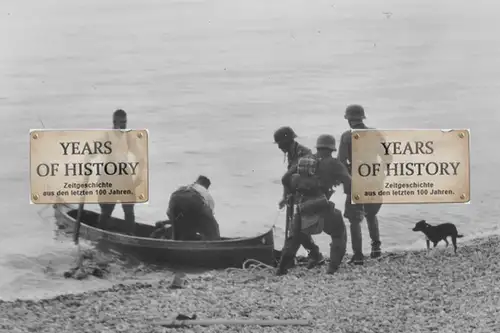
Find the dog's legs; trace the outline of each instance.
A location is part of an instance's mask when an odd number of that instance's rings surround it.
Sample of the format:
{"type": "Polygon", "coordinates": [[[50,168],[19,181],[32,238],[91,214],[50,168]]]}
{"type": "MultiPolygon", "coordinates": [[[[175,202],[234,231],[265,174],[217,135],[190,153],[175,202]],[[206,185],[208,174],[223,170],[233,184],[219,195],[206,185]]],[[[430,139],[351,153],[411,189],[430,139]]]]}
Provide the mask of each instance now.
{"type": "Polygon", "coordinates": [[[437,246],[438,242],[433,242],[433,247],[435,248],[437,246]]]}
{"type": "Polygon", "coordinates": [[[444,238],[445,244],[446,242],[446,247],[450,246],[449,245],[449,243],[447,239],[447,238],[444,238]]]}
{"type": "Polygon", "coordinates": [[[427,250],[431,249],[430,248],[430,240],[428,239],[426,239],[427,250]]]}
{"type": "Polygon", "coordinates": [[[456,255],[457,249],[456,240],[456,236],[454,235],[450,237],[452,237],[452,243],[454,248],[454,252],[456,255]]]}

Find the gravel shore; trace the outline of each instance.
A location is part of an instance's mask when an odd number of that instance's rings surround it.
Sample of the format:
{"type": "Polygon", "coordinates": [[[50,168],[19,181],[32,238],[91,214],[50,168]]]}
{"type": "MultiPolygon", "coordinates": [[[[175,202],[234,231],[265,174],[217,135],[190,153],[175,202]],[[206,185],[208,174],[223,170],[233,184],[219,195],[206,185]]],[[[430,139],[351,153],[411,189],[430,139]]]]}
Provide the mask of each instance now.
{"type": "Polygon", "coordinates": [[[490,237],[475,240],[467,244],[459,243],[458,255],[454,255],[451,246],[446,248],[442,245],[431,251],[411,251],[385,254],[380,260],[368,260],[363,267],[354,267],[344,264],[335,276],[325,275],[325,267],[308,270],[303,267],[294,268],[285,277],[273,277],[270,270],[254,271],[215,271],[189,277],[184,289],[169,289],[170,279],[149,283],[138,283],[131,285],[118,285],[108,290],[74,295],[69,295],[38,301],[0,302],[0,332],[250,332],[275,332],[287,330],[294,332],[493,332],[500,332],[500,237],[490,237]],[[173,314],[197,315],[198,319],[305,319],[311,321],[311,326],[295,327],[228,326],[218,325],[202,327],[165,328],[155,323],[173,314]]]}

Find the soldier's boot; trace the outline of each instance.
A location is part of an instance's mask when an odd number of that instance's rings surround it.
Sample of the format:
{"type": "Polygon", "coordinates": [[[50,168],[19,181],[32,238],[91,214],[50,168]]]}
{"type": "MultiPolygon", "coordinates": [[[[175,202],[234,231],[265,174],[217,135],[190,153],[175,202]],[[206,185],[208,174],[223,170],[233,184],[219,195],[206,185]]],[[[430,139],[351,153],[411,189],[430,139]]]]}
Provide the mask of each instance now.
{"type": "Polygon", "coordinates": [[[371,255],[370,253],[371,258],[379,258],[381,255],[381,242],[379,241],[373,241],[371,244],[371,255]]]}
{"type": "Polygon", "coordinates": [[[353,256],[349,262],[349,264],[359,265],[363,265],[364,263],[364,256],[362,252],[362,241],[361,224],[359,223],[351,222],[350,224],[351,238],[353,254],[353,256]]]}
{"type": "Polygon", "coordinates": [[[294,262],[297,251],[300,246],[300,236],[295,236],[287,239],[286,238],[281,257],[275,274],[279,276],[287,274],[288,269],[293,262],[294,262]]]}
{"type": "Polygon", "coordinates": [[[308,259],[307,268],[311,269],[318,265],[322,264],[325,260],[319,249],[319,248],[314,242],[311,236],[305,235],[303,235],[301,240],[302,246],[308,250],[309,251],[308,255],[308,259]]]}
{"type": "Polygon", "coordinates": [[[290,264],[290,262],[294,260],[295,255],[288,253],[284,251],[279,262],[278,267],[275,274],[278,276],[286,275],[288,273],[288,269],[290,264]]]}
{"type": "Polygon", "coordinates": [[[307,269],[311,269],[315,267],[324,263],[325,261],[325,259],[323,255],[319,251],[316,253],[310,253],[307,265],[307,269]]]}
{"type": "Polygon", "coordinates": [[[346,252],[347,242],[347,238],[345,232],[342,238],[336,238],[332,237],[332,242],[330,245],[330,261],[327,270],[327,274],[334,274],[338,269],[344,257],[346,252]]]}
{"type": "Polygon", "coordinates": [[[290,259],[286,265],[286,269],[291,269],[295,267],[296,266],[296,262],[297,258],[295,255],[292,259],[290,259]]]}
{"type": "Polygon", "coordinates": [[[379,231],[378,219],[377,216],[367,216],[366,218],[369,232],[371,240],[371,252],[370,257],[373,258],[377,258],[381,256],[381,245],[379,231]]]}

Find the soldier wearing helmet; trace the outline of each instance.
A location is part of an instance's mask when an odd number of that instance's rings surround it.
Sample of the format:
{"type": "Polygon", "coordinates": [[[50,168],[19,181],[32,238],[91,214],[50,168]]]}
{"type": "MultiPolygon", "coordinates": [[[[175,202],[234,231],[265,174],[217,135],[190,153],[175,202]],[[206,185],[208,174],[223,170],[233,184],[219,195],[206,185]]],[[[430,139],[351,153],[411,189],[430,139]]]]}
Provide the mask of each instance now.
{"type": "MultiPolygon", "coordinates": [[[[312,154],[311,150],[295,141],[294,139],[298,137],[292,128],[288,126],[284,126],[276,130],[274,134],[274,141],[278,146],[278,147],[286,156],[288,164],[287,165],[287,170],[289,169],[298,162],[299,158],[312,154]]],[[[279,204],[279,208],[281,209],[285,206],[287,199],[288,192],[284,191],[282,199],[279,204]]]]}
{"type": "MultiPolygon", "coordinates": [[[[291,127],[287,126],[283,126],[276,130],[274,134],[274,141],[278,146],[279,149],[286,155],[288,164],[287,165],[287,171],[299,162],[297,161],[302,157],[312,155],[312,151],[308,148],[295,141],[297,135],[291,127]]],[[[319,248],[314,242],[311,236],[303,235],[300,239],[298,246],[302,245],[308,252],[308,266],[312,267],[324,260],[319,250],[319,248]]],[[[282,209],[286,204],[290,196],[293,199],[292,193],[288,192],[286,187],[284,187],[283,196],[279,204],[279,208],[282,209]]],[[[293,260],[297,251],[296,250],[291,261],[286,264],[288,265],[293,265],[293,260]]],[[[286,234],[286,238],[290,237],[286,234]]]]}
{"type": "MultiPolygon", "coordinates": [[[[333,191],[332,187],[343,184],[345,193],[350,197],[351,179],[346,167],[336,159],[332,157],[332,153],[337,150],[334,137],[330,135],[322,135],[318,137],[316,147],[318,153],[300,159],[297,165],[293,166],[282,178],[282,182],[288,191],[296,193],[298,205],[298,213],[294,219],[294,230],[293,237],[286,243],[277,273],[283,275],[286,271],[285,266],[286,261],[293,257],[298,249],[300,237],[310,234],[318,234],[324,231],[331,236],[332,240],[330,247],[330,263],[326,273],[331,274],[336,272],[346,252],[347,235],[342,213],[335,207],[334,203],[329,201],[333,191]]],[[[352,208],[358,208],[358,215],[362,216],[362,206],[357,205],[352,208]]]]}
{"type": "MultiPolygon", "coordinates": [[[[381,254],[381,245],[377,215],[381,207],[381,204],[364,204],[364,210],[371,240],[371,258],[378,258],[381,254]]],[[[364,256],[362,252],[362,237],[360,221],[350,216],[351,198],[347,196],[345,205],[346,205],[344,216],[350,221],[350,225],[352,248],[354,253],[351,262],[357,265],[362,265],[364,260],[364,256]]],[[[347,121],[351,129],[370,129],[364,124],[365,114],[365,109],[360,105],[355,104],[347,106],[344,117],[347,121]]],[[[342,134],[339,147],[338,157],[339,161],[345,165],[351,174],[352,158],[352,147],[351,130],[347,130],[342,134]]],[[[374,154],[378,154],[375,150],[374,154]]]]}
{"type": "Polygon", "coordinates": [[[291,127],[287,126],[283,126],[276,130],[274,134],[274,140],[278,147],[282,152],[286,154],[289,169],[293,164],[296,164],[299,158],[313,153],[311,150],[295,141],[297,135],[291,127]]]}

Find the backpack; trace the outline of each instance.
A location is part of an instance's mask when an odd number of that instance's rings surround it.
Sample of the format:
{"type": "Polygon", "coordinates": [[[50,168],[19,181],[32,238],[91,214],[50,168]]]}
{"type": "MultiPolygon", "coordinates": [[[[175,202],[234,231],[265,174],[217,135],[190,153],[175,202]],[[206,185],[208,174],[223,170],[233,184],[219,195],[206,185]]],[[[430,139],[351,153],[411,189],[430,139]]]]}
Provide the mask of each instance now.
{"type": "Polygon", "coordinates": [[[317,176],[316,173],[319,164],[319,160],[313,155],[308,155],[299,159],[297,165],[297,173],[293,175],[292,180],[292,187],[298,192],[305,195],[312,195],[320,191],[321,191],[320,180],[317,176]]]}
{"type": "Polygon", "coordinates": [[[308,234],[318,234],[323,231],[324,221],[324,214],[331,204],[325,194],[321,185],[321,181],[317,174],[320,161],[315,155],[309,155],[299,159],[297,167],[297,172],[292,179],[292,186],[301,196],[297,205],[298,213],[300,217],[300,230],[308,234]]]}

